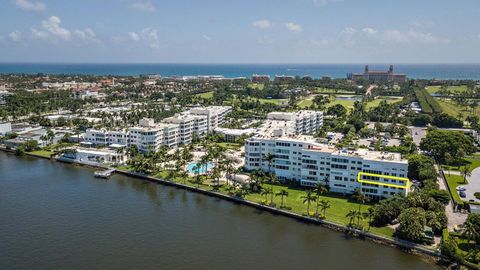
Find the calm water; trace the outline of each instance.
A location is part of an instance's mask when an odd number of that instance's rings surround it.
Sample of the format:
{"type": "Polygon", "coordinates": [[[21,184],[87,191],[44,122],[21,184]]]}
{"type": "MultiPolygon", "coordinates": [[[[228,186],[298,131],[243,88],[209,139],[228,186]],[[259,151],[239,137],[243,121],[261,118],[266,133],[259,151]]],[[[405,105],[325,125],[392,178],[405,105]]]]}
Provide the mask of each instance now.
{"type": "MultiPolygon", "coordinates": [[[[267,74],[273,77],[277,74],[290,75],[309,75],[316,78],[326,75],[336,78],[345,78],[347,73],[363,72],[364,65],[360,64],[42,64],[20,63],[0,63],[0,73],[22,73],[33,74],[37,73],[56,74],[79,74],[102,75],[131,75],[136,76],[142,74],[159,74],[164,76],[209,75],[222,75],[229,78],[236,77],[249,77],[253,74],[267,74]]],[[[404,73],[410,78],[414,78],[429,79],[433,78],[444,79],[480,79],[480,64],[399,64],[395,66],[395,72],[404,73]]],[[[387,70],[389,65],[370,65],[371,70],[376,69],[387,70]]]]}
{"type": "Polygon", "coordinates": [[[419,257],[407,254],[395,249],[356,239],[347,239],[344,235],[316,226],[303,224],[293,220],[257,211],[251,208],[180,190],[116,175],[108,181],[93,178],[93,170],[32,158],[20,158],[0,152],[0,269],[218,269],[415,269],[436,269],[436,266],[426,263],[419,257]]]}

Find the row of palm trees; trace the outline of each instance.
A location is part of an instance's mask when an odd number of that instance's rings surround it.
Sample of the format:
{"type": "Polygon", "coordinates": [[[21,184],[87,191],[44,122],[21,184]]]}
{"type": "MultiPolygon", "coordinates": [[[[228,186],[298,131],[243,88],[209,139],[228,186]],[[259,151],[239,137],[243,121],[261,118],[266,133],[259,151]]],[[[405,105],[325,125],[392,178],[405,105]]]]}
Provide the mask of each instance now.
{"type": "Polygon", "coordinates": [[[326,210],[330,208],[331,204],[329,200],[324,199],[320,199],[321,196],[328,192],[328,189],[326,185],[318,185],[312,190],[307,190],[305,195],[301,197],[303,199],[303,203],[308,205],[307,206],[307,216],[311,216],[310,209],[311,204],[315,202],[316,204],[315,212],[314,216],[319,217],[319,208],[323,214],[321,218],[326,218],[326,210]]]}

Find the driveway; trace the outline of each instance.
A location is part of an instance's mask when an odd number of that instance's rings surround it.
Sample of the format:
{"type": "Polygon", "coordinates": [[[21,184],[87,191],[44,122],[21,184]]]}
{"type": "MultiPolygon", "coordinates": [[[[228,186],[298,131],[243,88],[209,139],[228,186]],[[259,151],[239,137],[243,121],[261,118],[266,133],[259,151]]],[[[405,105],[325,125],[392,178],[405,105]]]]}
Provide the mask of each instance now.
{"type": "Polygon", "coordinates": [[[418,127],[411,126],[407,127],[409,128],[412,138],[415,144],[420,145],[420,143],[421,139],[425,137],[427,132],[427,129],[424,127],[418,127]]]}
{"type": "Polygon", "coordinates": [[[466,198],[461,198],[466,201],[473,200],[476,202],[480,202],[480,200],[476,199],[474,195],[475,192],[480,192],[480,167],[476,167],[472,172],[471,178],[467,178],[468,184],[463,185],[466,189],[465,194],[466,192],[466,198]]]}

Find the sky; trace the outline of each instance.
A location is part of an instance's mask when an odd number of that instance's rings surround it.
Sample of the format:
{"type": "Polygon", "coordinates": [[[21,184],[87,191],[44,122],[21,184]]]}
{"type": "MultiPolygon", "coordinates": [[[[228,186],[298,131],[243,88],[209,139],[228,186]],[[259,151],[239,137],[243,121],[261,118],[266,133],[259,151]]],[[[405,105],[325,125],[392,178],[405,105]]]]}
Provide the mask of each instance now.
{"type": "Polygon", "coordinates": [[[319,64],[336,63],[480,63],[480,0],[210,0],[4,0],[0,0],[0,62],[121,63],[315,63],[319,64]]]}

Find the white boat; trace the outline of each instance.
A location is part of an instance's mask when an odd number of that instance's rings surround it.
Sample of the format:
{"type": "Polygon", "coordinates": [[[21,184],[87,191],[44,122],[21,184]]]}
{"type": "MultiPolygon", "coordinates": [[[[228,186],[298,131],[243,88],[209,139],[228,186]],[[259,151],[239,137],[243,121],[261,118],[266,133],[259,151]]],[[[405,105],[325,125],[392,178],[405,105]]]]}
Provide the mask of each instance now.
{"type": "Polygon", "coordinates": [[[114,173],[115,169],[107,169],[109,170],[100,171],[96,171],[94,172],[94,176],[100,178],[108,178],[114,173]]]}

